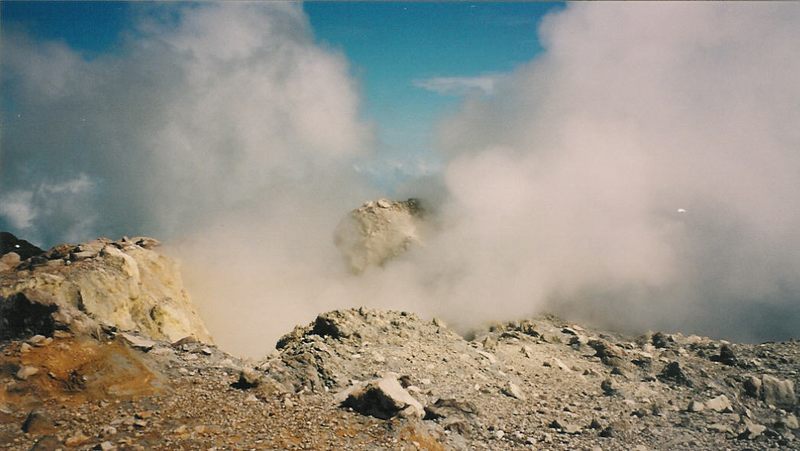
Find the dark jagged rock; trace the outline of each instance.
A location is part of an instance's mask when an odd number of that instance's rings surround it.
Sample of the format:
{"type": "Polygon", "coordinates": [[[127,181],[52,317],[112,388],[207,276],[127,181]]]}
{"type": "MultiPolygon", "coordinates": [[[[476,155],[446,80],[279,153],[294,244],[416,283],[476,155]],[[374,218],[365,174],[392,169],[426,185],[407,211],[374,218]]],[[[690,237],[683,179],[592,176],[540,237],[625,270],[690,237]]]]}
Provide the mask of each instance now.
{"type": "Polygon", "coordinates": [[[689,387],[693,387],[693,382],[688,377],[677,361],[673,361],[666,365],[657,377],[663,381],[667,381],[682,385],[689,387]]]}
{"type": "Polygon", "coordinates": [[[59,308],[55,305],[35,302],[31,302],[24,293],[18,293],[10,296],[6,299],[0,298],[0,340],[29,337],[35,335],[51,336],[57,325],[53,315],[59,308]]]}
{"type": "Polygon", "coordinates": [[[729,366],[733,366],[737,364],[738,360],[731,346],[727,344],[723,344],[720,348],[720,353],[711,357],[711,360],[719,362],[729,366]]]}
{"type": "Polygon", "coordinates": [[[603,363],[612,367],[621,367],[627,365],[624,356],[624,351],[602,339],[595,339],[588,342],[589,346],[596,351],[596,356],[600,358],[603,363]]]}
{"type": "Polygon", "coordinates": [[[43,254],[45,251],[29,242],[23,239],[20,239],[8,232],[0,232],[0,256],[12,252],[18,254],[21,260],[26,260],[32,257],[43,254]]]}
{"type": "Polygon", "coordinates": [[[651,339],[652,344],[657,348],[665,348],[669,347],[673,340],[671,336],[668,335],[661,332],[656,332],[651,339]]]}

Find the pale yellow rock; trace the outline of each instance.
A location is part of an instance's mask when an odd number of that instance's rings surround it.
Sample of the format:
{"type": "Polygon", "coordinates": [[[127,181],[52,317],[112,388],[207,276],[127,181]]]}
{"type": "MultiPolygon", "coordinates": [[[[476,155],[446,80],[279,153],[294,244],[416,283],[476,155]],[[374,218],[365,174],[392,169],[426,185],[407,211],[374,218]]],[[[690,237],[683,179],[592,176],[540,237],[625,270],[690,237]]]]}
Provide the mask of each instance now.
{"type": "Polygon", "coordinates": [[[189,336],[208,343],[212,342],[211,336],[200,318],[183,286],[178,264],[173,260],[152,250],[134,245],[126,246],[126,251],[120,250],[109,240],[96,240],[80,247],[98,251],[97,257],[74,262],[70,265],[61,267],[39,266],[30,271],[6,272],[0,277],[0,298],[6,298],[17,293],[23,293],[29,299],[46,304],[56,305],[60,308],[53,316],[60,322],[67,324],[76,332],[84,332],[92,327],[92,322],[114,326],[122,330],[135,330],[153,339],[173,341],[189,336]]]}
{"type": "Polygon", "coordinates": [[[11,267],[13,267],[19,264],[21,260],[19,255],[15,252],[9,252],[0,256],[0,262],[11,267]]]}
{"type": "Polygon", "coordinates": [[[19,369],[15,375],[17,379],[22,380],[26,380],[30,377],[37,374],[39,372],[38,368],[30,366],[24,366],[19,369]]]}

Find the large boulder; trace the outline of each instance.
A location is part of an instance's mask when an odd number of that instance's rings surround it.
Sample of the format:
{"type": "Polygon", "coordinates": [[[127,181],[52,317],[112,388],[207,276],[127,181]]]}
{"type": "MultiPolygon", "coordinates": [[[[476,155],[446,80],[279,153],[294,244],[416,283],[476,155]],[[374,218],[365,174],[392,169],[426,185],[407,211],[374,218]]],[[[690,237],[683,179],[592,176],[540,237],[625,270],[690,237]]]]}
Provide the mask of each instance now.
{"type": "Polygon", "coordinates": [[[177,262],[152,250],[158,243],[150,237],[118,240],[99,239],[79,245],[59,245],[40,255],[23,260],[15,269],[0,273],[0,338],[21,337],[32,334],[49,334],[55,329],[68,329],[78,332],[87,332],[99,326],[108,326],[123,330],[135,330],[153,339],[174,341],[189,336],[205,342],[211,342],[211,338],[205,326],[195,310],[183,286],[177,262]]]}
{"type": "Polygon", "coordinates": [[[360,413],[382,419],[389,419],[396,416],[419,419],[423,418],[425,411],[423,405],[418,401],[406,390],[402,386],[394,373],[368,382],[356,384],[337,395],[337,399],[343,407],[350,407],[360,413]]]}
{"type": "Polygon", "coordinates": [[[334,241],[352,271],[357,274],[362,272],[371,266],[380,266],[389,260],[405,252],[413,245],[420,242],[420,232],[422,228],[422,210],[419,200],[413,199],[397,202],[383,199],[366,203],[349,213],[338,225],[334,235],[334,241]]]}
{"type": "Polygon", "coordinates": [[[796,397],[794,387],[794,383],[790,380],[782,380],[776,377],[769,375],[763,375],[761,379],[761,397],[763,401],[769,404],[784,408],[791,409],[796,405],[796,397]]]}

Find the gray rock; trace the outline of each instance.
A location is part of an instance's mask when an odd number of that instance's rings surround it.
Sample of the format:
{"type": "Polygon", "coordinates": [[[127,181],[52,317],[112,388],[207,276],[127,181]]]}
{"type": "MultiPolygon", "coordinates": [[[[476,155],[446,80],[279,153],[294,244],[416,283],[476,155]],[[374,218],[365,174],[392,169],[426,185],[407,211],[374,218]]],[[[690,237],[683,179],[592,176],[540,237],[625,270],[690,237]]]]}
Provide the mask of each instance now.
{"type": "Polygon", "coordinates": [[[123,332],[119,334],[124,340],[128,342],[130,346],[141,351],[146,352],[150,351],[156,344],[154,341],[150,340],[128,333],[123,332]]]}
{"type": "Polygon", "coordinates": [[[337,339],[349,338],[354,333],[352,321],[349,320],[348,315],[354,313],[351,311],[333,311],[319,315],[315,320],[313,329],[311,332],[321,337],[330,337],[337,339]]]}
{"type": "Polygon", "coordinates": [[[673,337],[671,335],[665,334],[661,332],[657,332],[651,336],[651,343],[657,348],[666,348],[670,346],[674,341],[673,337]]]}
{"type": "Polygon", "coordinates": [[[545,360],[543,363],[543,366],[548,367],[556,368],[561,370],[564,371],[570,371],[570,369],[564,362],[557,358],[553,357],[553,358],[545,360]]]}
{"type": "Polygon", "coordinates": [[[59,449],[62,449],[63,446],[60,440],[56,437],[52,435],[45,435],[38,439],[30,449],[30,451],[51,451],[59,449]]]}
{"type": "Polygon", "coordinates": [[[720,423],[714,423],[708,426],[708,430],[715,432],[722,433],[733,433],[733,431],[731,427],[727,425],[720,423]]]}
{"type": "Polygon", "coordinates": [[[79,252],[75,252],[70,255],[70,259],[73,261],[77,261],[92,258],[98,255],[98,251],[81,251],[79,252]]]}
{"type": "Polygon", "coordinates": [[[589,346],[596,351],[596,356],[600,358],[603,363],[609,366],[616,367],[624,366],[626,364],[624,351],[620,348],[602,339],[595,339],[588,342],[589,346]]]}
{"type": "Polygon", "coordinates": [[[357,274],[364,272],[368,267],[381,265],[405,252],[412,246],[420,241],[420,233],[423,228],[422,209],[418,200],[414,199],[398,202],[382,199],[377,202],[369,202],[354,210],[341,221],[334,232],[334,242],[352,271],[357,274]]]}
{"type": "Polygon", "coordinates": [[[761,397],[764,402],[779,407],[791,409],[796,405],[796,399],[793,380],[782,380],[770,375],[763,375],[761,379],[762,384],[761,397]]]}
{"type": "Polygon", "coordinates": [[[402,387],[396,376],[390,375],[383,378],[355,385],[337,395],[337,399],[343,407],[350,407],[360,413],[383,419],[388,419],[398,416],[421,419],[425,414],[424,407],[402,387]]]}
{"type": "Polygon", "coordinates": [[[506,385],[501,391],[508,396],[515,398],[523,401],[527,399],[525,395],[518,385],[513,382],[509,381],[506,385]]]}
{"type": "Polygon", "coordinates": [[[761,379],[755,376],[749,376],[744,383],[744,388],[747,395],[756,398],[761,398],[762,383],[761,379]]]}
{"type": "Polygon", "coordinates": [[[520,352],[527,358],[532,358],[533,356],[533,351],[531,347],[527,345],[523,345],[520,349],[520,352]]]}
{"type": "Polygon", "coordinates": [[[712,356],[711,360],[719,362],[729,366],[733,366],[737,364],[738,360],[731,346],[727,344],[723,344],[720,348],[720,353],[716,356],[712,356]]]}
{"type": "Polygon", "coordinates": [[[610,396],[616,395],[620,390],[620,385],[614,380],[610,378],[606,378],[601,383],[601,388],[605,395],[610,396]]]}
{"type": "Polygon", "coordinates": [[[680,385],[684,385],[690,387],[694,386],[692,382],[685,373],[677,361],[673,361],[666,365],[658,375],[658,379],[667,382],[672,382],[680,385]]]}
{"type": "Polygon", "coordinates": [[[756,438],[762,434],[766,430],[765,426],[755,423],[745,419],[742,430],[739,432],[738,437],[740,439],[746,439],[751,440],[756,438]]]}
{"type": "Polygon", "coordinates": [[[470,417],[478,414],[478,409],[471,403],[466,401],[449,398],[436,400],[432,405],[428,405],[425,409],[426,413],[425,419],[433,420],[434,419],[454,417],[470,417]]]}
{"type": "Polygon", "coordinates": [[[487,359],[490,364],[494,364],[498,361],[497,360],[495,356],[488,352],[478,350],[477,353],[483,357],[487,359]]]}
{"type": "Polygon", "coordinates": [[[783,428],[791,430],[795,430],[800,428],[800,424],[797,417],[793,414],[790,413],[776,422],[776,427],[783,428]]]}
{"type": "Polygon", "coordinates": [[[251,368],[244,368],[240,371],[238,381],[232,385],[233,387],[241,389],[248,389],[256,387],[261,383],[263,378],[261,374],[257,371],[251,368]]]}
{"type": "Polygon", "coordinates": [[[146,249],[152,249],[156,247],[160,246],[161,243],[156,239],[149,237],[139,236],[141,237],[134,237],[130,240],[136,244],[136,245],[146,249]]]}
{"type": "Polygon", "coordinates": [[[0,262],[6,265],[10,268],[17,266],[21,261],[20,255],[15,252],[10,252],[5,254],[0,257],[0,262]]]}
{"type": "Polygon", "coordinates": [[[705,410],[706,406],[703,402],[692,400],[689,405],[687,409],[688,411],[693,412],[701,412],[705,410]]]}
{"type": "Polygon", "coordinates": [[[563,420],[557,419],[551,422],[549,426],[554,429],[560,430],[559,432],[572,435],[581,433],[581,427],[577,425],[569,423],[563,420]]]}
{"type": "Polygon", "coordinates": [[[732,404],[728,398],[724,395],[720,395],[706,402],[706,407],[717,412],[733,412],[732,404]]]}

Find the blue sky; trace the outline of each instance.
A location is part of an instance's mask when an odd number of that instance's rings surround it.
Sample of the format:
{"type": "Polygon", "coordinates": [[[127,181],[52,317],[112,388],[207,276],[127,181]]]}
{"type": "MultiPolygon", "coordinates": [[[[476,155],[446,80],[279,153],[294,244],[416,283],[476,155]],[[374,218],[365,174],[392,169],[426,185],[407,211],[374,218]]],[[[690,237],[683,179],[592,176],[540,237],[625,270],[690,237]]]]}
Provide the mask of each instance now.
{"type": "MultiPolygon", "coordinates": [[[[348,3],[312,2],[304,4],[316,39],[325,46],[343,52],[350,62],[353,74],[361,86],[364,117],[376,125],[379,149],[387,158],[406,158],[429,153],[434,125],[443,114],[457,106],[460,98],[459,93],[437,92],[420,87],[426,80],[437,77],[450,78],[451,83],[462,77],[491,77],[532,59],[541,50],[535,29],[543,15],[562,6],[554,3],[348,3]]],[[[132,34],[134,21],[154,10],[142,4],[119,2],[1,2],[3,26],[23,27],[36,38],[64,41],[90,59],[100,54],[115,52],[124,36],[132,34]]]]}
{"type": "Polygon", "coordinates": [[[458,95],[444,95],[417,87],[414,82],[437,77],[480,77],[509,71],[518,65],[531,60],[541,49],[537,37],[536,28],[542,16],[560,5],[548,3],[307,3],[305,7],[318,40],[344,52],[352,64],[355,75],[361,81],[365,102],[365,115],[378,123],[381,144],[385,152],[406,154],[425,153],[430,149],[430,137],[436,122],[447,110],[458,106],[458,95]]]}

